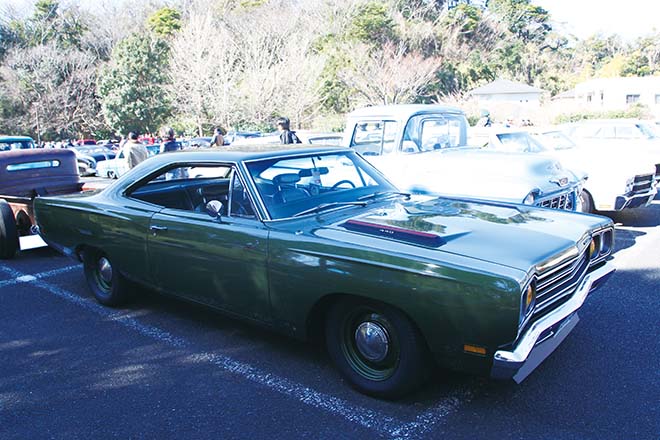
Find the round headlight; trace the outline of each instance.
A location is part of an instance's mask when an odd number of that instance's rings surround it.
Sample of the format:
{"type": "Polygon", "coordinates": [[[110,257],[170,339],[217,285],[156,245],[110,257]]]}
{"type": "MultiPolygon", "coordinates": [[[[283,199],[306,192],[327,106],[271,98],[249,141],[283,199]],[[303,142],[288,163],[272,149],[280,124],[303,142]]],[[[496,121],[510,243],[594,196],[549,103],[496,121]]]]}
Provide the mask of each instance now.
{"type": "Polygon", "coordinates": [[[532,191],[525,197],[522,203],[528,205],[534,205],[536,198],[536,192],[532,191]]]}

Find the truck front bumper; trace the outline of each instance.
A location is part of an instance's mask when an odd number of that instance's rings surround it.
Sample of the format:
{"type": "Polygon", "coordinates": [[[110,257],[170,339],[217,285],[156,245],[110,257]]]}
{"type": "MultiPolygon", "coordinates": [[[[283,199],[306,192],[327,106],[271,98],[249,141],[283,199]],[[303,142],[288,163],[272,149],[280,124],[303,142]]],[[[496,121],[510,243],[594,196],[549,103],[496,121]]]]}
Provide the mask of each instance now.
{"type": "Polygon", "coordinates": [[[617,196],[615,201],[614,210],[618,211],[627,208],[634,208],[648,206],[654,199],[656,195],[656,188],[653,188],[648,191],[643,193],[636,194],[628,196],[623,195],[621,196],[617,196]]]}
{"type": "Polygon", "coordinates": [[[513,379],[518,383],[522,382],[537,366],[553,352],[572,330],[579,320],[577,312],[588,296],[594,290],[615,271],[613,263],[608,261],[601,267],[586,275],[576,291],[568,301],[559,307],[532,324],[520,338],[512,351],[500,350],[495,353],[491,373],[491,377],[499,379],[513,379]]]}

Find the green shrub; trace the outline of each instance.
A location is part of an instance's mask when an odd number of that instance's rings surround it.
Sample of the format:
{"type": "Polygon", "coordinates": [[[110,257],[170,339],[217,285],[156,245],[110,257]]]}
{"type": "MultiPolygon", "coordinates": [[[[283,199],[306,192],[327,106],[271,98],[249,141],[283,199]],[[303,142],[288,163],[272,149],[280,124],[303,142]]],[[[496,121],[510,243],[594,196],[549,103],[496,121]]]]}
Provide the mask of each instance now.
{"type": "Polygon", "coordinates": [[[561,114],[556,117],[553,122],[557,124],[576,122],[588,119],[621,119],[625,118],[636,119],[645,119],[653,116],[647,106],[640,104],[634,104],[624,110],[614,110],[595,112],[581,112],[561,114]]]}

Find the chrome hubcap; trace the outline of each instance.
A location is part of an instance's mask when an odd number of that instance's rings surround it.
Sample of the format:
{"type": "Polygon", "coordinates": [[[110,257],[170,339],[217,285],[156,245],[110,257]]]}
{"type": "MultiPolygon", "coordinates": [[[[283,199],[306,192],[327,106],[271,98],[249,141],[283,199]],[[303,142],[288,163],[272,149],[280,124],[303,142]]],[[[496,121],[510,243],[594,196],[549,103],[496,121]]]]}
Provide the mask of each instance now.
{"type": "Polygon", "coordinates": [[[110,283],[112,279],[113,270],[109,260],[105,257],[101,257],[98,262],[98,272],[101,279],[103,281],[106,283],[110,283]]]}
{"type": "Polygon", "coordinates": [[[356,346],[361,355],[368,360],[374,362],[379,362],[385,359],[388,353],[389,347],[389,336],[385,328],[379,324],[374,322],[362,322],[357,328],[355,334],[355,340],[356,346]]]}

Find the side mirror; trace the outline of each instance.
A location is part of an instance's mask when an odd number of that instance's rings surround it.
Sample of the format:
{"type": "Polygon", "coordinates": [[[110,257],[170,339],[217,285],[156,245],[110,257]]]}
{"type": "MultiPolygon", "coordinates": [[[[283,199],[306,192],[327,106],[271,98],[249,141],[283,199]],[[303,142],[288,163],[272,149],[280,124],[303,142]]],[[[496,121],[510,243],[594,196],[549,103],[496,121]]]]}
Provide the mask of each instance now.
{"type": "Polygon", "coordinates": [[[223,203],[217,200],[210,200],[206,205],[206,213],[213,218],[219,218],[224,207],[223,203]]]}

